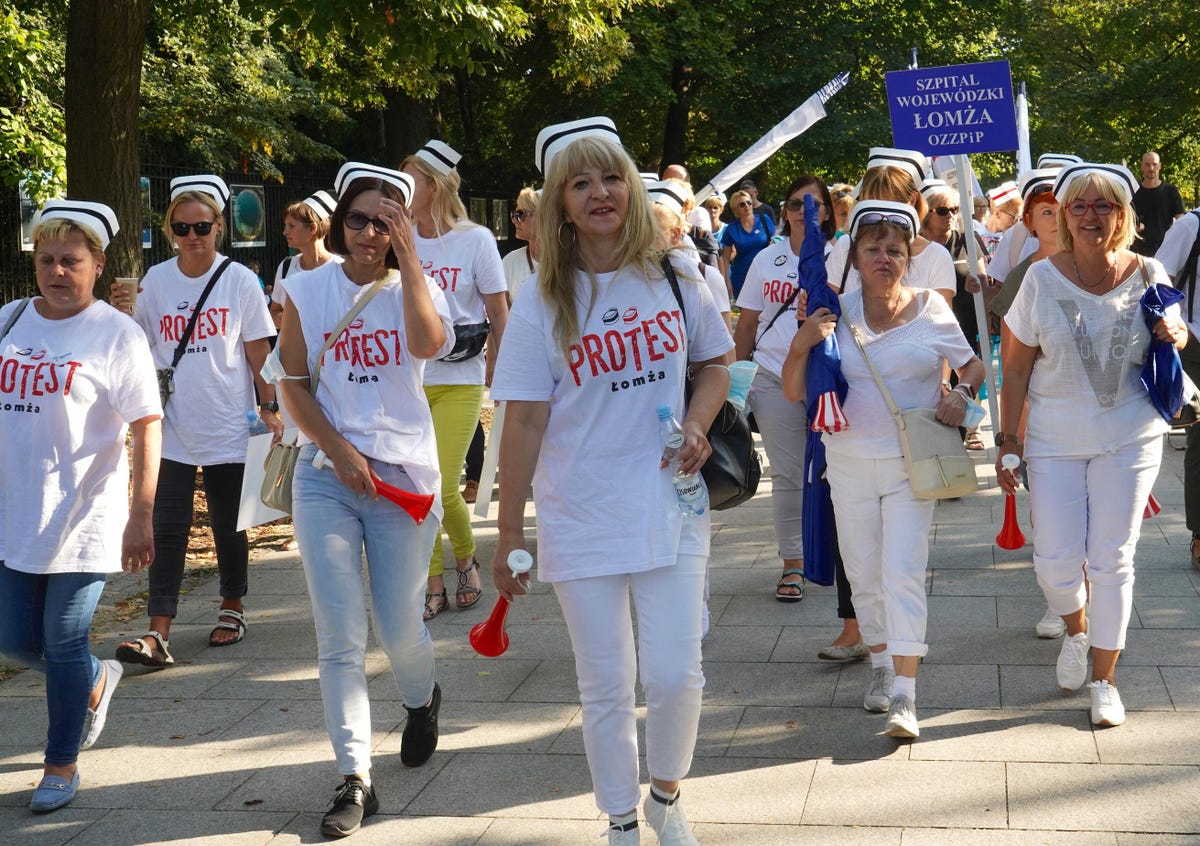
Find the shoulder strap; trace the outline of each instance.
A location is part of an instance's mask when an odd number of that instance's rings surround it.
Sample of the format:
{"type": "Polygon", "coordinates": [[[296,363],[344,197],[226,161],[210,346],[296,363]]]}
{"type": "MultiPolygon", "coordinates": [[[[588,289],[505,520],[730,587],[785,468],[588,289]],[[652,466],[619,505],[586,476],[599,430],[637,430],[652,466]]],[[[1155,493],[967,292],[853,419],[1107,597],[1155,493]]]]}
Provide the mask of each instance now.
{"type": "Polygon", "coordinates": [[[871,373],[873,378],[883,397],[887,406],[897,425],[901,430],[905,428],[902,415],[865,348],[860,329],[855,325],[851,323],[850,328],[853,337],[871,373]]]}
{"type": "Polygon", "coordinates": [[[756,336],[749,352],[749,358],[752,359],[754,351],[756,350],[761,338],[765,336],[778,319],[796,299],[801,289],[799,278],[797,278],[797,283],[794,289],[776,312],[763,330],[756,336]]]}
{"type": "Polygon", "coordinates": [[[1200,211],[1194,210],[1190,213],[1197,217],[1198,227],[1197,235],[1186,260],[1176,279],[1176,288],[1187,290],[1188,306],[1187,320],[1190,324],[1193,319],[1194,302],[1197,279],[1197,261],[1200,256],[1200,211]]]}
{"type": "Polygon", "coordinates": [[[193,331],[203,306],[216,283],[232,262],[232,258],[227,257],[216,270],[211,277],[195,306],[179,343],[174,353],[171,365],[172,369],[177,368],[191,339],[193,331]]]}
{"type": "Polygon", "coordinates": [[[281,281],[288,276],[293,266],[292,256],[287,256],[281,263],[281,272],[280,277],[281,281]]]}
{"type": "Polygon", "coordinates": [[[9,317],[0,333],[0,342],[4,339],[19,319],[32,299],[27,297],[22,299],[9,317]]]}
{"type": "Polygon", "coordinates": [[[838,291],[839,295],[844,294],[845,290],[845,286],[848,278],[848,274],[851,264],[851,258],[848,250],[843,270],[842,276],[838,291]]]}
{"type": "Polygon", "coordinates": [[[369,290],[358,300],[354,304],[332,333],[328,336],[320,352],[317,357],[315,366],[310,379],[310,393],[315,396],[317,389],[324,355],[357,316],[384,286],[399,273],[394,270],[389,270],[384,276],[374,282],[369,290]]]}
{"type": "Polygon", "coordinates": [[[664,256],[662,259],[662,266],[667,279],[672,290],[673,295],[680,309],[683,320],[686,328],[686,312],[678,282],[674,269],[668,257],[664,256]]]}

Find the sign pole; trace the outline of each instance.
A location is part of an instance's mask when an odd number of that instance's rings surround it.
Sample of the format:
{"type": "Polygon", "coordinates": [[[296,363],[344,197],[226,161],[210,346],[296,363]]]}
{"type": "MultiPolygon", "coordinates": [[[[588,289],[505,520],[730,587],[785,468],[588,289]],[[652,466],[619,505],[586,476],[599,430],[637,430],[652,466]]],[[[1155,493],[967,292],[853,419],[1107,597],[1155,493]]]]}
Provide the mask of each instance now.
{"type": "MultiPolygon", "coordinates": [[[[1001,431],[998,412],[998,387],[996,374],[992,366],[992,348],[989,326],[983,300],[982,287],[972,295],[977,323],[981,357],[985,370],[985,377],[988,388],[988,406],[994,432],[1001,431]]],[[[971,180],[967,177],[970,172],[968,158],[964,153],[955,156],[960,206],[960,217],[963,221],[969,256],[969,274],[978,278],[979,257],[977,241],[970,220],[969,210],[973,208],[970,188],[971,180]]]]}

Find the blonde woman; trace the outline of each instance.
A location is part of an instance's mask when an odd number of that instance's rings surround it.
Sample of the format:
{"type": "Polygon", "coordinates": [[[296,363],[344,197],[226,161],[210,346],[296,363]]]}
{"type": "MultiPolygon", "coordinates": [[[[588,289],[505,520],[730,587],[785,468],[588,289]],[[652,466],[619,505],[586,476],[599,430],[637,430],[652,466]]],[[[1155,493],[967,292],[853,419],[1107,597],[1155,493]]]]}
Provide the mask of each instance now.
{"type": "Polygon", "coordinates": [[[684,440],[678,455],[680,472],[696,474],[712,451],[705,434],[728,391],[728,355],[733,343],[706,287],[693,279],[684,261],[672,266],[680,288],[677,300],[661,263],[660,234],[634,163],[621,146],[611,119],[593,118],[547,128],[539,133],[536,160],[546,178],[537,221],[543,256],[536,280],[520,290],[497,370],[494,397],[506,402],[507,418],[499,455],[504,471],[493,576],[500,595],[525,594],[529,575],[515,579],[505,565],[510,551],[527,547],[522,518],[532,482],[538,514],[538,579],[553,584],[571,637],[582,707],[584,741],[598,808],[608,815],[609,846],[636,846],[640,841],[637,808],[641,794],[634,692],[639,668],[646,701],[646,757],[651,783],[643,814],[663,846],[696,846],[679,801],[679,783],[689,770],[697,734],[704,678],[701,665],[701,611],[710,533],[709,513],[685,517],[678,508],[671,470],[663,467],[657,408],[665,404],[682,424],[684,440]],[[697,375],[690,404],[684,408],[684,379],[689,363],[697,375]],[[638,611],[636,647],[630,605],[631,592],[638,611]]]}
{"type": "Polygon", "coordinates": [[[516,201],[515,208],[509,217],[515,228],[515,237],[519,240],[527,242],[527,246],[521,247],[506,254],[502,260],[502,264],[506,280],[509,304],[514,299],[520,287],[537,269],[539,252],[537,242],[535,221],[537,210],[539,192],[529,187],[525,187],[519,193],[516,201]]]}
{"type": "Polygon", "coordinates": [[[720,267],[727,280],[732,300],[736,301],[752,262],[759,252],[768,246],[774,236],[776,227],[769,215],[754,212],[755,199],[748,191],[740,190],[731,195],[730,203],[735,219],[727,225],[722,232],[720,243],[720,267]]]}
{"type": "MultiPolygon", "coordinates": [[[[433,140],[403,161],[400,169],[415,181],[411,210],[416,226],[415,244],[424,272],[436,282],[446,296],[460,342],[448,356],[428,363],[424,374],[425,391],[433,416],[442,482],[443,525],[450,541],[457,579],[454,604],[461,610],[472,606],[480,599],[482,590],[469,511],[458,484],[471,440],[479,423],[484,386],[489,385],[508,316],[507,288],[501,260],[491,231],[470,221],[458,193],[462,181],[456,167],[461,156],[444,142],[433,140]],[[486,331],[486,352],[481,352],[486,331]]],[[[427,621],[448,607],[440,528],[432,548],[425,614],[427,621]]]]}

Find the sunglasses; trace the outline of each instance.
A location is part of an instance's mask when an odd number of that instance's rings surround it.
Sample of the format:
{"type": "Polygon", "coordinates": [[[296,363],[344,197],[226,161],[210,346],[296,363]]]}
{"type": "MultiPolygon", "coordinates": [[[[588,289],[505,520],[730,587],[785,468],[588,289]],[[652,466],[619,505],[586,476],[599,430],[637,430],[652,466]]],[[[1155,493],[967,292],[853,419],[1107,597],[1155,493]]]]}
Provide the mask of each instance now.
{"type": "MultiPolygon", "coordinates": [[[[803,198],[788,200],[785,204],[786,209],[793,212],[802,211],[804,208],[804,203],[803,198]]],[[[826,205],[821,201],[814,199],[814,203],[817,208],[822,208],[826,205]]]]}
{"type": "Polygon", "coordinates": [[[204,237],[210,234],[215,224],[215,221],[201,221],[192,224],[181,222],[173,222],[169,225],[171,230],[176,237],[186,237],[193,229],[198,237],[204,237]]]}
{"type": "Polygon", "coordinates": [[[752,207],[752,203],[748,201],[743,201],[736,204],[738,208],[748,207],[752,207]]]}
{"type": "Polygon", "coordinates": [[[1030,197],[1042,194],[1053,192],[1053,185],[1049,183],[1043,183],[1045,184],[1038,185],[1032,188],[1029,192],[1030,197]]]}
{"type": "Polygon", "coordinates": [[[346,227],[354,231],[362,231],[368,224],[372,225],[377,233],[388,234],[389,231],[386,222],[377,218],[372,218],[365,214],[355,211],[350,211],[345,215],[344,222],[346,227]]]}
{"type": "Polygon", "coordinates": [[[515,224],[519,224],[527,219],[531,219],[535,216],[535,211],[528,211],[519,209],[510,213],[510,220],[515,224]]]}
{"type": "Polygon", "coordinates": [[[943,217],[954,214],[957,214],[959,210],[959,206],[948,207],[940,206],[933,209],[934,212],[939,216],[943,217]]]}
{"type": "Polygon", "coordinates": [[[906,215],[891,213],[873,212],[869,212],[863,214],[857,221],[857,226],[869,225],[873,225],[885,222],[891,223],[900,227],[907,231],[912,231],[912,224],[910,219],[906,215]]]}
{"type": "Polygon", "coordinates": [[[1086,214],[1089,208],[1095,212],[1098,216],[1106,216],[1112,213],[1116,206],[1109,201],[1101,199],[1091,203],[1079,200],[1066,205],[1066,209],[1068,213],[1075,217],[1081,217],[1086,214]]]}

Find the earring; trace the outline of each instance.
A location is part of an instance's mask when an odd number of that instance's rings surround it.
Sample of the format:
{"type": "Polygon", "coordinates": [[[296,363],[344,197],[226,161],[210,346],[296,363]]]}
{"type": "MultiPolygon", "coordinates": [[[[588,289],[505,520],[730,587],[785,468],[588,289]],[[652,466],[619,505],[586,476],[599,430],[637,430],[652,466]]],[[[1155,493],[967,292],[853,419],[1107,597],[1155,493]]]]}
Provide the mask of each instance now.
{"type": "Polygon", "coordinates": [[[559,225],[557,233],[560,246],[566,249],[568,249],[574,246],[577,238],[575,229],[569,220],[563,220],[559,225]],[[571,235],[571,239],[570,244],[563,243],[562,235],[564,226],[566,226],[571,235]]]}

